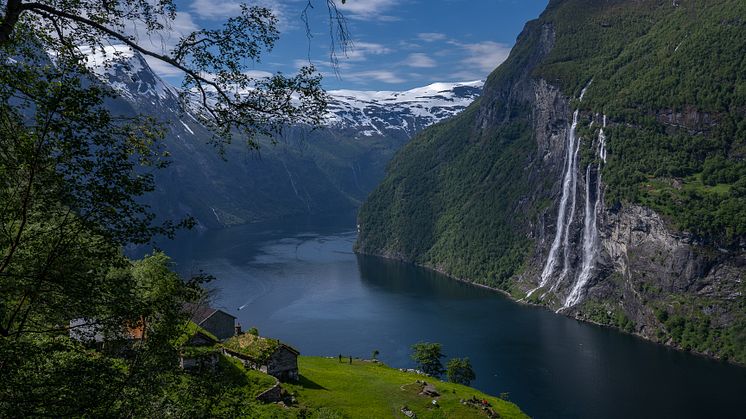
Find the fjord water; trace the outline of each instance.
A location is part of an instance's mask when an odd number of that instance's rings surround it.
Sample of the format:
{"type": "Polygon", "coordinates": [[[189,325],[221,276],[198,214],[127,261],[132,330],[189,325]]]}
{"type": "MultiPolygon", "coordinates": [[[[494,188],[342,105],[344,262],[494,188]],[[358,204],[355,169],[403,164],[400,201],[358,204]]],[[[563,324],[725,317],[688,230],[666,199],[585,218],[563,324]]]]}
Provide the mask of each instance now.
{"type": "Polygon", "coordinates": [[[495,292],[454,281],[439,274],[407,264],[351,253],[356,236],[353,214],[326,218],[286,220],[280,223],[258,224],[211,232],[182,234],[177,241],[161,244],[174,259],[180,272],[188,274],[203,270],[219,278],[212,283],[215,305],[237,316],[245,330],[255,325],[263,335],[283,339],[306,355],[368,357],[375,348],[381,352],[380,359],[393,367],[412,367],[408,346],[419,341],[442,342],[446,355],[470,358],[478,376],[473,386],[492,394],[505,393],[529,415],[538,418],[628,418],[667,417],[743,418],[746,414],[746,369],[665,348],[613,330],[576,321],[544,309],[518,304],[495,292]]]}

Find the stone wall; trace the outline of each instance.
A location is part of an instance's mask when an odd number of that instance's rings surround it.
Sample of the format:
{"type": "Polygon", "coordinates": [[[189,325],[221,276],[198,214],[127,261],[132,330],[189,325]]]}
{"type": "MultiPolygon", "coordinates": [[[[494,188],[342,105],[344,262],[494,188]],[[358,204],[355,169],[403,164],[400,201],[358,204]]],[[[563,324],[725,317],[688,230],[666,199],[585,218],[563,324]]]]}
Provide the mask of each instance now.
{"type": "Polygon", "coordinates": [[[283,381],[298,380],[298,371],[297,354],[282,344],[275,353],[272,354],[267,364],[267,373],[283,381]]]}

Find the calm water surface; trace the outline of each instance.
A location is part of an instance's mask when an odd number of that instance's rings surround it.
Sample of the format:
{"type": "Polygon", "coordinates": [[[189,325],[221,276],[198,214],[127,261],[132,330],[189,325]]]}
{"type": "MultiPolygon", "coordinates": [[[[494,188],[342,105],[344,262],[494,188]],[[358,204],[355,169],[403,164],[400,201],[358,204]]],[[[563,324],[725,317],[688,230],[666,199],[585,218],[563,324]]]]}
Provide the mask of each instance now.
{"type": "Polygon", "coordinates": [[[163,244],[183,274],[204,270],[219,278],[213,284],[215,305],[237,316],[245,329],[256,325],[261,333],[290,343],[306,355],[334,356],[338,354],[367,357],[376,349],[381,352],[380,359],[393,367],[412,367],[408,346],[419,341],[442,342],[446,355],[470,358],[478,376],[473,386],[492,394],[506,392],[526,413],[537,418],[746,418],[746,369],[667,349],[605,328],[581,323],[539,308],[518,305],[497,293],[460,283],[435,273],[403,263],[353,254],[351,249],[356,237],[352,215],[324,219],[285,220],[282,224],[251,225],[216,232],[183,234],[176,242],[163,244]]]}

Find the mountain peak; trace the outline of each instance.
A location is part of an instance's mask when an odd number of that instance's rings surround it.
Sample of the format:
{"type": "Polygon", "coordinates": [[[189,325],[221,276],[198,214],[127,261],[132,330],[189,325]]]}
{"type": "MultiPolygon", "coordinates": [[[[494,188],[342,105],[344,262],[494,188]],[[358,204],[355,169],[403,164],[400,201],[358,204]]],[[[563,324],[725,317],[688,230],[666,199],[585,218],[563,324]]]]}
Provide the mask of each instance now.
{"type": "Polygon", "coordinates": [[[333,90],[328,92],[331,98],[327,120],[328,126],[355,128],[364,136],[383,135],[391,131],[403,131],[407,136],[411,136],[423,128],[459,113],[471,104],[481,93],[484,81],[476,81],[447,83],[441,82],[404,91],[377,91],[333,90]]]}
{"type": "MultiPolygon", "coordinates": [[[[332,128],[354,131],[352,136],[399,136],[410,137],[426,127],[459,113],[472,103],[481,93],[484,81],[479,80],[463,82],[440,82],[404,91],[329,90],[330,101],[325,125],[332,128]]],[[[164,81],[154,73],[141,55],[124,45],[111,45],[101,48],[82,48],[83,53],[87,54],[87,65],[98,78],[113,88],[126,100],[148,107],[164,100],[159,106],[172,107],[177,106],[178,90],[164,81]]]]}

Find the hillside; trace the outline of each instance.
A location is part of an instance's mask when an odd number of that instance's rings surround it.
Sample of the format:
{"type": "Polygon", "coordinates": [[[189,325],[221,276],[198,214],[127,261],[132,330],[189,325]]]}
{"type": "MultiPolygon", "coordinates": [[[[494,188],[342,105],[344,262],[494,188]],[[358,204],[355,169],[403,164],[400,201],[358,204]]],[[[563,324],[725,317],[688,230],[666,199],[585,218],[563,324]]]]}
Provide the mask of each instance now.
{"type": "Polygon", "coordinates": [[[357,251],[401,259],[436,269],[455,277],[503,290],[520,299],[547,306],[571,316],[615,327],[664,344],[746,363],[746,306],[743,299],[746,258],[746,116],[746,18],[746,4],[733,0],[709,1],[554,0],[540,18],[527,24],[508,60],[490,75],[481,98],[459,116],[429,128],[397,153],[388,168],[386,178],[360,209],[357,251]]]}
{"type": "Polygon", "coordinates": [[[257,401],[256,397],[277,384],[274,378],[258,371],[247,369],[234,359],[220,355],[217,365],[211,369],[194,370],[181,376],[179,382],[167,395],[168,402],[192,408],[193,412],[210,412],[211,417],[222,418],[244,417],[257,419],[264,418],[312,418],[317,419],[406,417],[401,409],[406,407],[419,418],[435,418],[450,417],[464,419],[489,418],[489,409],[501,418],[527,418],[525,414],[513,403],[481,392],[470,387],[441,381],[410,372],[403,372],[378,363],[356,360],[351,364],[338,362],[336,358],[299,357],[300,381],[281,384],[283,401],[275,403],[257,401]],[[433,385],[440,395],[436,396],[420,395],[423,380],[433,385]]]}
{"type": "Polygon", "coordinates": [[[457,418],[488,418],[487,412],[480,407],[465,404],[460,401],[469,399],[487,400],[492,409],[502,418],[523,418],[527,417],[518,407],[511,403],[496,397],[487,395],[467,386],[444,382],[421,375],[396,370],[379,363],[356,360],[352,364],[340,363],[335,359],[311,357],[301,357],[298,362],[302,377],[299,384],[286,386],[289,390],[295,392],[301,404],[318,408],[323,407],[340,415],[335,417],[366,418],[405,417],[400,411],[405,405],[420,418],[452,417],[457,418]],[[419,394],[423,386],[418,382],[423,380],[433,384],[441,395],[435,398],[419,394]],[[432,399],[438,400],[438,407],[433,407],[432,399]]]}
{"type": "Polygon", "coordinates": [[[186,215],[192,215],[202,228],[217,228],[296,215],[319,214],[347,211],[357,207],[384,176],[384,169],[394,152],[425,127],[461,112],[481,93],[482,82],[438,83],[406,91],[362,91],[350,90],[330,91],[325,125],[316,129],[306,126],[287,127],[277,139],[259,139],[261,148],[257,151],[250,150],[239,137],[228,145],[223,159],[210,142],[212,134],[191,112],[199,112],[199,104],[190,104],[190,112],[182,112],[178,90],[157,76],[140,55],[121,45],[111,45],[103,51],[87,52],[88,64],[100,80],[113,88],[121,96],[109,102],[109,108],[125,115],[141,114],[153,116],[166,127],[165,150],[170,154],[171,166],[154,174],[158,190],[146,197],[156,214],[164,218],[178,219],[186,215]]]}

